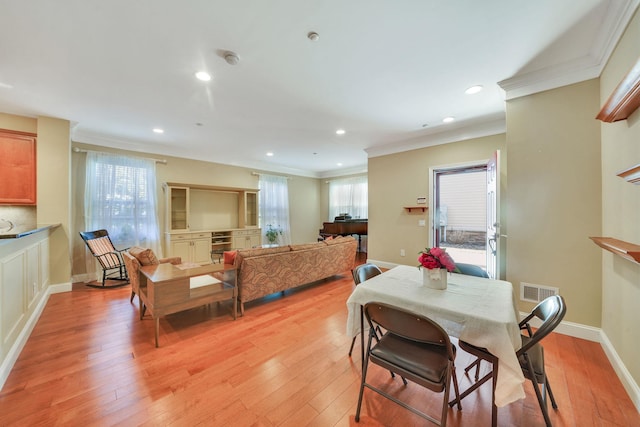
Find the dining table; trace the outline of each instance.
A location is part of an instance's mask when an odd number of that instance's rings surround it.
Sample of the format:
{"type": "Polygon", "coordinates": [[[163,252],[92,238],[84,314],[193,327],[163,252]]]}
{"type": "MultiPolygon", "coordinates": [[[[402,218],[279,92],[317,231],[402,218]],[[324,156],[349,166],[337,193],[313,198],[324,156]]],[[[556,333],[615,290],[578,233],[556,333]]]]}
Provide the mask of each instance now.
{"type": "MultiPolygon", "coordinates": [[[[519,316],[512,284],[506,281],[483,278],[453,273],[448,273],[446,290],[433,289],[424,285],[422,271],[416,266],[398,265],[357,285],[348,299],[347,335],[351,337],[357,336],[363,326],[362,307],[368,302],[377,302],[389,304],[427,317],[435,321],[450,335],[475,346],[485,348],[498,359],[498,372],[495,390],[495,405],[500,407],[525,397],[523,385],[525,380],[515,351],[521,347],[521,335],[519,325],[519,316]]],[[[361,334],[361,343],[364,347],[364,338],[361,334]]]]}

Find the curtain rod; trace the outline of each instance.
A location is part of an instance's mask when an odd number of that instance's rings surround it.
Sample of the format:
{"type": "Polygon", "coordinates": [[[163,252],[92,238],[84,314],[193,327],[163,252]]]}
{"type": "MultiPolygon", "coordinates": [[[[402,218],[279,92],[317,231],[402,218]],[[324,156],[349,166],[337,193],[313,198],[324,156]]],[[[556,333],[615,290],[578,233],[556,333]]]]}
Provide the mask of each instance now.
{"type": "MultiPolygon", "coordinates": [[[[255,176],[268,175],[270,174],[264,174],[257,172],[253,171],[252,170],[251,175],[255,176]]],[[[288,180],[294,179],[292,177],[288,176],[283,176],[285,178],[288,180]]],[[[271,175],[274,176],[281,176],[283,175],[271,175]]]]}
{"type": "MultiPolygon", "coordinates": [[[[92,150],[81,149],[77,147],[72,147],[72,151],[76,153],[90,153],[88,152],[96,153],[113,154],[117,154],[115,153],[110,153],[92,150]]],[[[144,159],[151,160],[155,161],[156,163],[167,164],[167,160],[165,159],[160,159],[145,157],[137,156],[133,156],[136,157],[140,157],[144,159]]]]}

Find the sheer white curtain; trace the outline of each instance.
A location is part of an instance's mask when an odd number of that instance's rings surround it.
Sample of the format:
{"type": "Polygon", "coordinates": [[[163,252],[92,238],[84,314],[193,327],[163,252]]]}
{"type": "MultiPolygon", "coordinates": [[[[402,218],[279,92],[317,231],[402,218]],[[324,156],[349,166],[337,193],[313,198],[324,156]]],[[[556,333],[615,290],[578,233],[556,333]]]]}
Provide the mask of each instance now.
{"type": "Polygon", "coordinates": [[[288,178],[281,176],[261,174],[259,181],[259,200],[260,222],[263,243],[268,243],[265,234],[269,226],[282,231],[282,235],[280,235],[277,244],[286,245],[291,243],[291,235],[289,217],[288,178]]]}
{"type": "Polygon", "coordinates": [[[336,216],[347,213],[354,219],[368,219],[368,181],[367,176],[357,176],[337,179],[329,181],[329,216],[328,221],[333,221],[336,216]]]}
{"type": "Polygon", "coordinates": [[[87,230],[106,229],[116,248],[123,248],[135,245],[151,249],[161,258],[160,234],[158,225],[155,160],[131,157],[108,153],[87,152],[84,204],[85,226],[87,230]]]}

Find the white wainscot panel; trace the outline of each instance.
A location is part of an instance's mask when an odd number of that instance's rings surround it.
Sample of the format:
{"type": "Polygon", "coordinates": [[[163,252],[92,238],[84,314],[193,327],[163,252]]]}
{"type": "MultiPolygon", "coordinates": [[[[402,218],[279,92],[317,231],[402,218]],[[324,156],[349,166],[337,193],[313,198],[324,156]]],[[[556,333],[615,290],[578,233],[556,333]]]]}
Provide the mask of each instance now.
{"type": "Polygon", "coordinates": [[[23,322],[24,314],[26,310],[24,286],[25,280],[25,272],[26,252],[22,251],[13,255],[0,260],[0,329],[2,345],[2,356],[4,356],[15,340],[20,331],[20,326],[23,322]]]}

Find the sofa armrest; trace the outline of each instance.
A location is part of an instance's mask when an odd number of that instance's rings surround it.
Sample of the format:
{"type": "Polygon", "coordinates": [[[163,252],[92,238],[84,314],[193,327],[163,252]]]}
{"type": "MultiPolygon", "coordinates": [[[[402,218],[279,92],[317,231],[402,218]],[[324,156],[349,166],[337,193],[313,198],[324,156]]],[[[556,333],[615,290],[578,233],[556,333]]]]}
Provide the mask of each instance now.
{"type": "Polygon", "coordinates": [[[174,265],[175,265],[181,264],[181,257],[169,257],[167,258],[163,258],[159,260],[159,263],[170,263],[174,265]]]}

